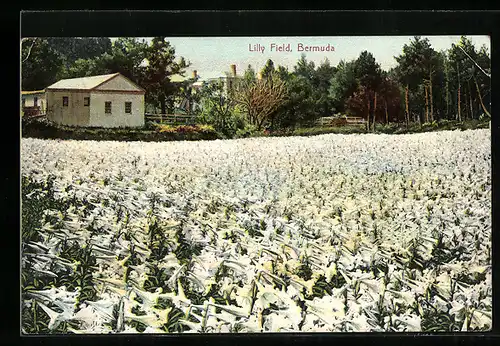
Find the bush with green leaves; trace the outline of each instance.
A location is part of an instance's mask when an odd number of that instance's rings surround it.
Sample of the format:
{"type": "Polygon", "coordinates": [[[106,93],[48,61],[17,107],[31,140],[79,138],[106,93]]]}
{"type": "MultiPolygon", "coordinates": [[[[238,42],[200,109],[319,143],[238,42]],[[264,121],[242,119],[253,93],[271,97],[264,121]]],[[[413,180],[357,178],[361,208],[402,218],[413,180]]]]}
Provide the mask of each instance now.
{"type": "Polygon", "coordinates": [[[206,124],[213,125],[216,131],[227,138],[232,138],[238,130],[243,128],[245,125],[245,120],[243,115],[238,109],[231,90],[227,90],[222,81],[214,81],[216,82],[206,83],[199,92],[198,97],[200,101],[200,105],[197,111],[197,121],[202,124],[206,124]]]}

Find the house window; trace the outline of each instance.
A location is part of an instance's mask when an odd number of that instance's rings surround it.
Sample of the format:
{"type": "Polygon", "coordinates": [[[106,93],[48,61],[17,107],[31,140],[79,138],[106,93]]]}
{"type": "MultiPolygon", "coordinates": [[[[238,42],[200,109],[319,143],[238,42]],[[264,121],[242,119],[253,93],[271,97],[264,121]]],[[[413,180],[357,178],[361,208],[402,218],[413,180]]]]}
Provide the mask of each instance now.
{"type": "Polygon", "coordinates": [[[107,114],[111,114],[111,101],[106,101],[105,104],[105,113],[107,114]]]}
{"type": "Polygon", "coordinates": [[[69,103],[69,98],[67,96],[63,96],[63,106],[67,107],[69,103]]]}
{"type": "Polygon", "coordinates": [[[37,107],[38,105],[38,98],[36,97],[34,97],[34,107],[37,107]]]}
{"type": "Polygon", "coordinates": [[[84,106],[89,106],[90,104],[90,97],[84,97],[84,106]]]}
{"type": "Polygon", "coordinates": [[[125,102],[125,113],[131,113],[132,103],[133,102],[125,102]]]}

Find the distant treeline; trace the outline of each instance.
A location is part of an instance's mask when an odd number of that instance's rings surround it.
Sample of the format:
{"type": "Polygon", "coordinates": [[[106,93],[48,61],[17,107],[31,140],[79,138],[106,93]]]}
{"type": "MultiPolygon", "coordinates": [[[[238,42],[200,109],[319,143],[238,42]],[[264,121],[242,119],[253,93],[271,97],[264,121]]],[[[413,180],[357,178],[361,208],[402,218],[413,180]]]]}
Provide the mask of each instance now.
{"type": "MultiPolygon", "coordinates": [[[[193,93],[189,86],[192,78],[178,84],[170,80],[173,74],[183,74],[190,63],[181,58],[176,58],[174,47],[163,37],[155,37],[150,43],[132,38],[121,38],[111,42],[109,38],[52,38],[24,39],[22,47],[22,89],[27,90],[42,89],[60,79],[119,72],[146,88],[146,103],[159,108],[163,114],[172,111],[176,102],[184,98],[191,99],[201,107],[190,109],[205,123],[214,124],[218,131],[226,132],[229,136],[237,130],[250,125],[270,129],[291,128],[313,123],[317,118],[339,114],[364,117],[369,124],[397,122],[404,123],[428,123],[445,119],[462,121],[490,117],[490,106],[491,64],[489,52],[485,46],[475,48],[470,39],[464,36],[447,50],[437,52],[427,39],[416,36],[407,44],[403,46],[400,54],[395,57],[397,64],[388,71],[383,71],[370,52],[364,50],[356,60],[342,61],[335,67],[326,59],[317,66],[303,55],[291,70],[282,66],[275,66],[271,59],[259,73],[264,80],[275,81],[263,86],[259,95],[257,88],[222,97],[221,89],[207,86],[198,94],[193,93]],[[273,93],[268,85],[277,85],[278,81],[283,84],[283,95],[278,98],[269,97],[266,106],[269,112],[260,113],[252,105],[251,98],[273,93]],[[246,107],[242,95],[247,96],[246,107]]],[[[248,89],[257,80],[255,70],[249,65],[243,76],[248,89]]]]}

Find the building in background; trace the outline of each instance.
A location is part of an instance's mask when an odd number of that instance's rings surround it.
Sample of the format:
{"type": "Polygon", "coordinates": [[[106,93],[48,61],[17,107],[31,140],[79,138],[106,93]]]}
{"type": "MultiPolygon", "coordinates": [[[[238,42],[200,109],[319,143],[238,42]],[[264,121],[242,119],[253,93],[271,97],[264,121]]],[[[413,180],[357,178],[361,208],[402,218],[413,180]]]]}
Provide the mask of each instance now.
{"type": "Polygon", "coordinates": [[[145,90],[119,73],[114,74],[68,79],[62,80],[46,88],[46,98],[47,118],[55,123],[72,126],[93,127],[139,127],[144,126],[144,100],[145,90]]]}
{"type": "Polygon", "coordinates": [[[46,103],[45,90],[40,90],[36,91],[21,91],[21,108],[22,114],[27,116],[40,115],[45,114],[46,110],[46,103]]]}
{"type": "Polygon", "coordinates": [[[185,96],[180,98],[175,104],[174,114],[190,114],[198,106],[194,101],[195,97],[191,97],[198,93],[204,85],[218,83],[222,84],[224,95],[235,89],[238,83],[242,78],[242,76],[238,76],[237,73],[236,64],[229,65],[229,72],[222,73],[218,76],[206,79],[199,75],[197,70],[193,70],[190,77],[183,76],[179,74],[173,75],[169,78],[172,82],[181,83],[187,82],[185,93],[185,96]]]}
{"type": "Polygon", "coordinates": [[[235,90],[239,81],[243,78],[242,77],[237,75],[237,68],[235,64],[231,64],[233,65],[230,65],[230,72],[227,72],[217,77],[204,80],[205,83],[215,83],[219,82],[222,83],[223,89],[225,93],[229,93],[231,91],[235,90]]]}

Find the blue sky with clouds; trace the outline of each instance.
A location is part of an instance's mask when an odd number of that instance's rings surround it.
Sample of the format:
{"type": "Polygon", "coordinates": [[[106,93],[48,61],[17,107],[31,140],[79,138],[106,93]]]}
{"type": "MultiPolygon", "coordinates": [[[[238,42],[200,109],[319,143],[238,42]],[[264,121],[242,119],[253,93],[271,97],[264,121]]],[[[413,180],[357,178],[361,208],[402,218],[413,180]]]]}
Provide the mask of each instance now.
{"type": "MultiPolygon", "coordinates": [[[[403,45],[409,43],[413,36],[381,36],[319,37],[169,37],[168,39],[175,48],[177,56],[182,56],[187,60],[191,62],[191,66],[187,69],[187,74],[191,75],[193,70],[197,70],[202,79],[220,76],[225,74],[231,64],[237,64],[237,74],[242,74],[249,64],[257,71],[263,67],[268,59],[272,59],[275,65],[283,65],[292,70],[302,52],[297,51],[298,44],[301,43],[305,46],[325,46],[329,44],[335,46],[335,51],[327,52],[306,52],[306,58],[318,64],[327,57],[332,65],[336,65],[342,60],[349,60],[356,59],[362,51],[366,50],[372,53],[383,69],[387,70],[396,65],[394,57],[401,53],[403,45]],[[269,51],[272,43],[278,44],[290,44],[291,52],[269,51]],[[264,52],[250,51],[249,46],[253,48],[257,45],[265,47],[264,52]]],[[[459,41],[460,36],[422,36],[428,38],[433,48],[439,51],[450,48],[451,44],[459,41]]],[[[490,53],[490,40],[488,36],[467,36],[478,49],[484,44],[490,53]]]]}

